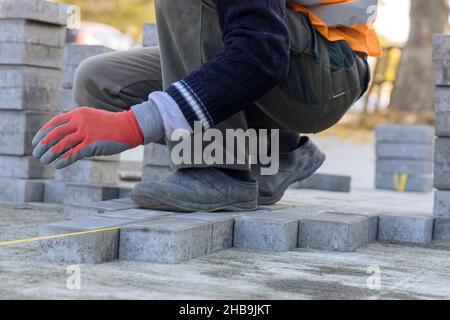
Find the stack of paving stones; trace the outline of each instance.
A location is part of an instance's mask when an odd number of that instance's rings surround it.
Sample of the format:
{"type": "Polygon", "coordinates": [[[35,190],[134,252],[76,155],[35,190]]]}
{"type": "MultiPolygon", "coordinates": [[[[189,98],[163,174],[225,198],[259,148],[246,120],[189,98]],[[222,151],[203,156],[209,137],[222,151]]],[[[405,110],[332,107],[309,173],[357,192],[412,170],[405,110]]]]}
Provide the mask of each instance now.
{"type": "Polygon", "coordinates": [[[436,119],[435,126],[436,132],[435,161],[435,168],[434,187],[436,188],[434,205],[435,227],[434,240],[450,240],[450,35],[436,35],[433,39],[433,59],[436,67],[435,80],[436,89],[435,94],[435,105],[436,119]]]}
{"type": "Polygon", "coordinates": [[[66,221],[45,225],[40,228],[40,236],[49,236],[101,230],[96,232],[41,241],[40,246],[41,257],[45,260],[52,261],[80,263],[101,263],[115,260],[140,261],[172,264],[181,262],[231,248],[263,252],[284,252],[298,250],[319,250],[341,252],[353,252],[375,241],[418,246],[427,246],[431,244],[434,218],[430,215],[413,215],[406,213],[386,213],[372,212],[368,209],[359,209],[346,212],[337,212],[325,206],[289,206],[263,207],[254,212],[228,213],[206,213],[202,212],[185,214],[140,209],[128,198],[93,203],[73,205],[65,208],[66,221]]]}
{"type": "Polygon", "coordinates": [[[41,179],[52,179],[54,172],[50,168],[41,166],[38,160],[31,158],[33,148],[31,142],[33,137],[43,124],[53,117],[59,110],[58,96],[65,41],[65,27],[68,17],[68,6],[40,0],[1,0],[0,5],[0,200],[19,202],[38,202],[43,200],[44,184],[41,179]]]}
{"type": "Polygon", "coordinates": [[[433,165],[434,131],[433,127],[424,125],[381,125],[376,127],[376,173],[375,184],[377,189],[391,190],[413,192],[431,192],[433,189],[433,165]]]}
{"type": "MultiPolygon", "coordinates": [[[[117,197],[123,196],[122,191],[117,185],[120,155],[105,157],[98,157],[82,160],[65,169],[56,171],[55,177],[54,181],[45,182],[44,198],[45,202],[56,203],[62,203],[94,202],[119,198],[117,197]]],[[[59,111],[63,113],[71,110],[77,107],[73,95],[74,78],[77,69],[82,62],[91,57],[113,51],[105,46],[89,45],[69,44],[65,47],[64,56],[64,64],[61,81],[59,111]]]]}

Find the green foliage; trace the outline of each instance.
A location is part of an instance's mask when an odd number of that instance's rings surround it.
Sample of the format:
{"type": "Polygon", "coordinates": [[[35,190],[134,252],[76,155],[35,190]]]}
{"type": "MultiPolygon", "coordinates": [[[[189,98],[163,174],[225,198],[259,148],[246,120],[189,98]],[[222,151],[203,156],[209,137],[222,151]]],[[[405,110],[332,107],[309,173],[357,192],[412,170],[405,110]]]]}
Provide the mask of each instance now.
{"type": "Polygon", "coordinates": [[[115,27],[121,31],[132,35],[137,41],[141,40],[143,24],[146,23],[155,21],[154,4],[154,0],[58,0],[59,2],[72,4],[81,7],[82,21],[99,22],[109,24],[115,27]]]}

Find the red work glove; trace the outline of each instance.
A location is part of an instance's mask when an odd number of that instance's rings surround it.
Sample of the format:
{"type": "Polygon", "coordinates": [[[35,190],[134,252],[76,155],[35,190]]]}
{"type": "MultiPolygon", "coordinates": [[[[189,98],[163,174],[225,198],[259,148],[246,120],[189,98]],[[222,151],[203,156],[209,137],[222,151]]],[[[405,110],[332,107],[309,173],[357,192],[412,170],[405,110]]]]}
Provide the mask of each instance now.
{"type": "Polygon", "coordinates": [[[95,156],[103,156],[117,154],[129,149],[134,148],[144,143],[144,139],[143,134],[132,110],[123,112],[116,113],[87,107],[83,107],[70,112],[55,117],[42,127],[33,140],[34,149],[33,156],[40,159],[42,164],[50,164],[54,162],[55,168],[60,169],[70,165],[79,160],[95,156]]]}

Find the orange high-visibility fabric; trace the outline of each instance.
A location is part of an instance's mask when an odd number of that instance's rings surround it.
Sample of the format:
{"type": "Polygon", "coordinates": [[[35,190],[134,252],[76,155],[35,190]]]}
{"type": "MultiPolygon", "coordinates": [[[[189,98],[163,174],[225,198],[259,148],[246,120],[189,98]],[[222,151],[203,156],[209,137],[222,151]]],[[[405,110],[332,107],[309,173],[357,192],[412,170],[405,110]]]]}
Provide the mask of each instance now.
{"type": "MultiPolygon", "coordinates": [[[[348,27],[329,27],[308,8],[292,2],[288,2],[288,6],[295,11],[308,15],[312,23],[320,34],[330,41],[337,41],[344,40],[348,42],[352,49],[359,52],[363,52],[371,56],[379,57],[382,56],[382,50],[378,36],[375,30],[367,24],[361,25],[356,25],[348,27]]],[[[323,0],[321,5],[329,6],[353,3],[355,0],[323,0]]]]}

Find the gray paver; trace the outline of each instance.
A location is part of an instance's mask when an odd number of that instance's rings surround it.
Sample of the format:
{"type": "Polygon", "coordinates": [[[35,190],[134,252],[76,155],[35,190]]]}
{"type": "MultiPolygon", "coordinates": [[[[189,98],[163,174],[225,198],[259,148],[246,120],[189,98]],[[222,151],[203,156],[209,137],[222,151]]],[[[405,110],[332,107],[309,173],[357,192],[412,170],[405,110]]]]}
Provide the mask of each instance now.
{"type": "Polygon", "coordinates": [[[299,229],[299,247],[304,248],[346,252],[350,252],[354,251],[368,243],[369,237],[370,223],[369,218],[362,216],[334,213],[323,213],[318,215],[306,218],[300,220],[299,229]]]}
{"type": "Polygon", "coordinates": [[[379,220],[379,229],[378,240],[387,242],[423,245],[428,245],[431,243],[433,230],[433,218],[430,216],[417,216],[395,215],[380,215],[379,220]]]}
{"type": "Polygon", "coordinates": [[[168,217],[151,221],[128,226],[121,229],[120,240],[119,259],[124,260],[153,262],[173,264],[185,261],[206,255],[211,245],[212,223],[201,221],[185,219],[175,219],[168,217]]]}

